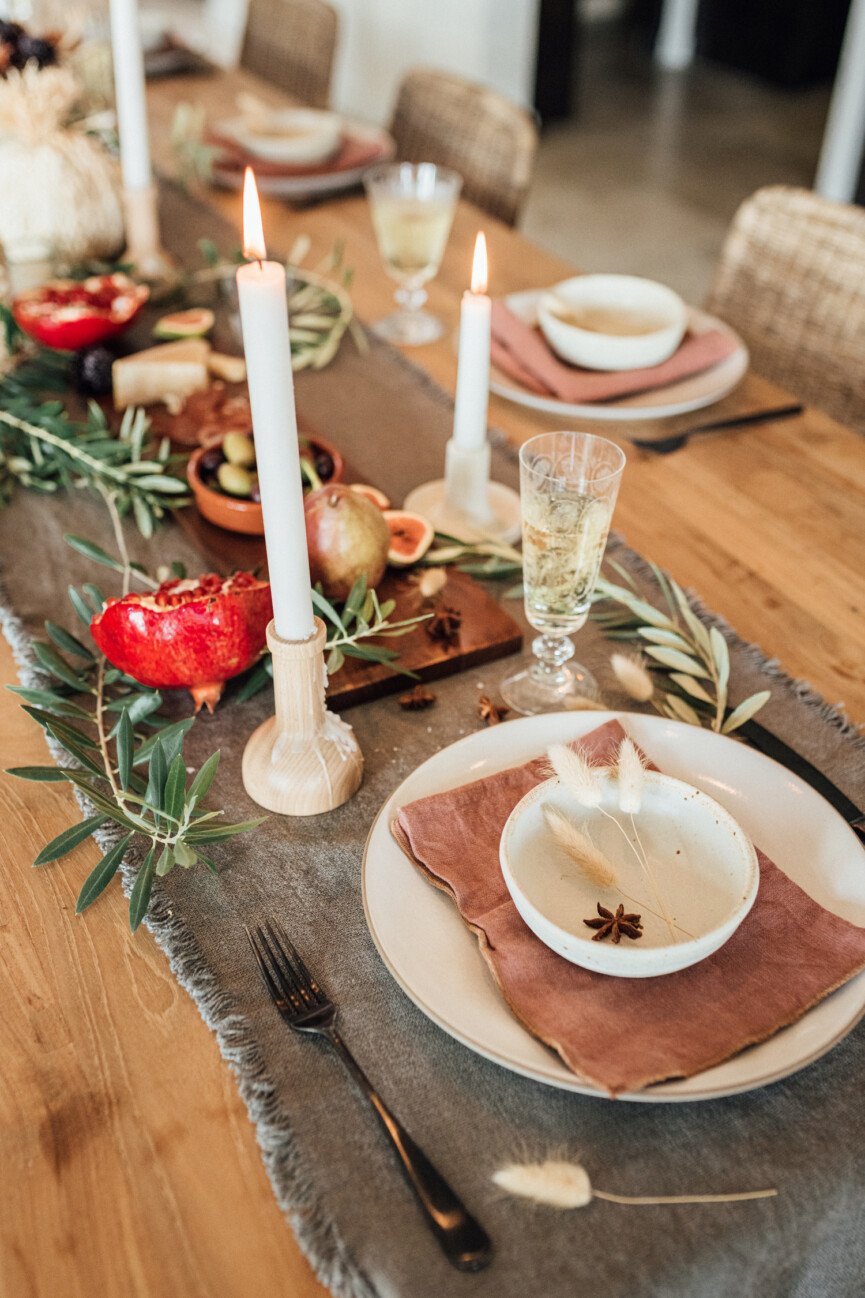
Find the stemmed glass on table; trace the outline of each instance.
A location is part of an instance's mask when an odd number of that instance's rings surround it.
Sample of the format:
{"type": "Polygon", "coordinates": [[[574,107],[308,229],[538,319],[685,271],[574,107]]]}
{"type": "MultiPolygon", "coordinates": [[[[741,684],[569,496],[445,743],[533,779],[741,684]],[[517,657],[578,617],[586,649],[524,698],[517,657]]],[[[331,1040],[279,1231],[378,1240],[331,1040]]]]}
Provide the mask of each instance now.
{"type": "Polygon", "coordinates": [[[429,162],[413,163],[404,162],[376,167],[367,172],[364,179],[380,253],[388,274],[400,284],[395,294],[399,309],[375,325],[375,332],[389,341],[401,345],[418,345],[432,342],[442,336],[445,328],[438,318],[421,309],[428,298],[424,285],[437,274],[450,232],[462,181],[457,173],[429,162]]]}
{"type": "Polygon", "coordinates": [[[569,697],[599,698],[598,684],[586,667],[570,661],[575,651],[570,636],[585,625],[601,563],[625,461],[623,450],[607,439],[581,432],[554,432],[533,437],[521,447],[520,461],[525,613],[530,624],[540,633],[532,643],[534,657],[501,682],[501,693],[505,703],[519,713],[532,714],[566,708],[569,697]]]}

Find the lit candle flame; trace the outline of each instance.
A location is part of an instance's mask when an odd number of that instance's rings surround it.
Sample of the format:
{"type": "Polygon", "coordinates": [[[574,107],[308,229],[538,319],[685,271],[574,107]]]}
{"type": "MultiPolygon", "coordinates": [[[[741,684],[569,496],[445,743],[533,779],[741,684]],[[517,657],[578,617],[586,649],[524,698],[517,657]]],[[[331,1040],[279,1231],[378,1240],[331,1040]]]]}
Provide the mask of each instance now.
{"type": "Polygon", "coordinates": [[[266,247],[264,238],[260,203],[255,178],[251,167],[247,166],[244,175],[243,198],[243,249],[245,257],[261,261],[266,258],[266,247]]]}
{"type": "Polygon", "coordinates": [[[486,240],[483,232],[479,232],[476,239],[473,258],[471,281],[471,293],[476,294],[485,294],[488,286],[488,265],[486,240]]]}

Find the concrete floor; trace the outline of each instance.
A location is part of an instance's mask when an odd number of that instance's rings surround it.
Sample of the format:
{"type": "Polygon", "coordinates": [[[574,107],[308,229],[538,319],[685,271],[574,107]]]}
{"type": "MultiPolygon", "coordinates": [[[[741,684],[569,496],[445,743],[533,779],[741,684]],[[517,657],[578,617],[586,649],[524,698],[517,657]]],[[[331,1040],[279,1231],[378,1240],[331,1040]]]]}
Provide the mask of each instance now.
{"type": "Polygon", "coordinates": [[[543,134],[533,186],[520,226],[529,237],[587,270],[638,273],[664,281],[694,303],[703,299],[729,220],[741,201],[761,185],[781,183],[811,186],[829,99],[829,89],[790,92],[771,87],[716,65],[700,64],[683,73],[664,73],[655,68],[646,52],[635,51],[615,26],[589,27],[578,62],[578,109],[573,119],[547,128],[543,134]]]}

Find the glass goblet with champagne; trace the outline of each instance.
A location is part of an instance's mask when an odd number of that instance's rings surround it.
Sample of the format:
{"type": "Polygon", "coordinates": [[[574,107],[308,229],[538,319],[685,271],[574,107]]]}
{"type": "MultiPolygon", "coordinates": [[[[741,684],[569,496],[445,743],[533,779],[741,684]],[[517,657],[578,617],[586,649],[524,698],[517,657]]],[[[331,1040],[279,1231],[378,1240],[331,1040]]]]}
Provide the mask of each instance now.
{"type": "Polygon", "coordinates": [[[598,684],[587,668],[570,661],[575,651],[570,636],[585,624],[601,563],[625,461],[623,450],[607,439],[581,432],[554,432],[533,437],[521,447],[520,460],[525,613],[530,624],[540,633],[532,644],[534,657],[502,682],[501,693],[505,703],[519,713],[532,714],[563,709],[569,697],[599,698],[598,684]]]}
{"type": "Polygon", "coordinates": [[[425,161],[415,164],[405,162],[379,166],[367,172],[364,179],[380,254],[388,274],[400,285],[395,294],[399,309],[375,325],[375,332],[389,341],[401,345],[418,345],[434,341],[443,335],[444,326],[436,317],[422,310],[428,294],[423,286],[437,274],[449,236],[462,181],[458,173],[425,161]]]}

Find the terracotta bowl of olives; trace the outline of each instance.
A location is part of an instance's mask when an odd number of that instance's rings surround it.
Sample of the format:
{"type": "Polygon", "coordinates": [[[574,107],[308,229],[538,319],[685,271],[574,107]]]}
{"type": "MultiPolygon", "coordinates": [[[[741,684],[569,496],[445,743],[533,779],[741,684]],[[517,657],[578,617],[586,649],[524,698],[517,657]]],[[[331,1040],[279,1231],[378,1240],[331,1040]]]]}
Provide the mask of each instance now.
{"type": "MultiPolygon", "coordinates": [[[[229,431],[209,441],[190,455],[187,465],[187,479],[193,492],[197,508],[204,518],[222,528],[249,535],[264,535],[264,528],[255,457],[254,439],[245,433],[229,431]]],[[[301,469],[305,492],[323,484],[343,481],[344,459],[337,449],[320,437],[300,434],[301,469]]]]}

